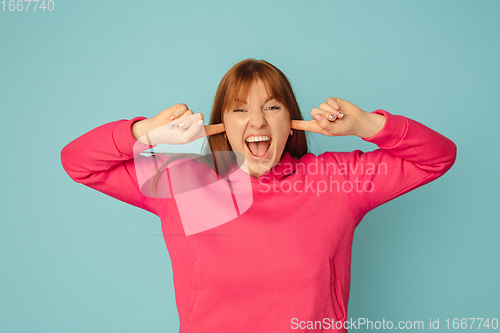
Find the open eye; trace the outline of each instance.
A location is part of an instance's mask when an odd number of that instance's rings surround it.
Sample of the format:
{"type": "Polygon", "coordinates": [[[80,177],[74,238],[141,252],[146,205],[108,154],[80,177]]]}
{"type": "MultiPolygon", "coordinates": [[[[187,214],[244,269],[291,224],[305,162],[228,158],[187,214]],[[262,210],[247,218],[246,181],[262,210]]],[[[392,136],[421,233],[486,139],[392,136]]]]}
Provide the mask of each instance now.
{"type": "Polygon", "coordinates": [[[233,112],[244,112],[244,110],[242,109],[237,109],[233,110],[233,112]]]}

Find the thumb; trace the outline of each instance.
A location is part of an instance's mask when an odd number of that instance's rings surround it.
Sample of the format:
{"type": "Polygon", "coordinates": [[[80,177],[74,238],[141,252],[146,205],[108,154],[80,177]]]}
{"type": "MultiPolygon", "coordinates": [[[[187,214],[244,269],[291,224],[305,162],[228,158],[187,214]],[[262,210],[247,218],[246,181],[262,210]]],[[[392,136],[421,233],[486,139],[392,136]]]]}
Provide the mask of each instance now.
{"type": "Polygon", "coordinates": [[[343,100],[337,97],[332,97],[333,101],[334,99],[335,101],[339,106],[339,109],[345,108],[348,105],[346,104],[350,104],[351,103],[345,100],[343,100]]]}

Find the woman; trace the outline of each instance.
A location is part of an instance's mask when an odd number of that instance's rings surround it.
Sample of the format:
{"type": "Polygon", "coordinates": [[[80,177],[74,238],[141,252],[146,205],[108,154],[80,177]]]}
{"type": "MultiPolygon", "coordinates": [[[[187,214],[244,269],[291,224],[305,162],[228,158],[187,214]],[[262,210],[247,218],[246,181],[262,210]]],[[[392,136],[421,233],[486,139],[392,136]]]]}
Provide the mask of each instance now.
{"type": "Polygon", "coordinates": [[[164,110],[152,118],[138,117],[102,125],[69,143],[61,152],[63,166],[73,180],[156,214],[161,218],[163,234],[172,261],[176,299],[180,320],[180,332],[230,332],[347,331],[347,307],[349,295],[351,246],[355,228],[368,211],[398,196],[440,177],[454,164],[457,149],[452,141],[416,121],[381,110],[367,113],[348,101],[330,97],[310,112],[314,120],[304,122],[288,79],[279,69],[262,60],[247,59],[233,66],[222,80],[216,94],[209,125],[203,125],[203,114],[193,112],[183,103],[164,110]],[[369,152],[325,152],[317,156],[307,152],[306,130],[330,136],[353,135],[378,145],[379,149],[369,152]],[[157,154],[153,157],[145,157],[139,153],[158,144],[183,144],[206,136],[208,144],[205,156],[181,158],[157,154]]]}

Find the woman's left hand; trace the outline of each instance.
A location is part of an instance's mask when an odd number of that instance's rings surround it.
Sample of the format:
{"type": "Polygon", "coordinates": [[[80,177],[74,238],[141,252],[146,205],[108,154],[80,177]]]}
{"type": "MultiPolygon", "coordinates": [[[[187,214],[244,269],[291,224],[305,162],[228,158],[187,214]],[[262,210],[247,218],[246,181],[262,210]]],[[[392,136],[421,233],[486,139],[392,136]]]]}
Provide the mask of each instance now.
{"type": "Polygon", "coordinates": [[[355,135],[364,138],[368,138],[373,136],[379,132],[383,127],[385,122],[385,117],[380,115],[364,111],[355,105],[349,102],[336,97],[329,97],[325,103],[321,103],[318,108],[312,108],[311,113],[313,120],[309,121],[297,120],[291,120],[291,127],[295,129],[310,131],[330,136],[336,136],[355,135]]]}

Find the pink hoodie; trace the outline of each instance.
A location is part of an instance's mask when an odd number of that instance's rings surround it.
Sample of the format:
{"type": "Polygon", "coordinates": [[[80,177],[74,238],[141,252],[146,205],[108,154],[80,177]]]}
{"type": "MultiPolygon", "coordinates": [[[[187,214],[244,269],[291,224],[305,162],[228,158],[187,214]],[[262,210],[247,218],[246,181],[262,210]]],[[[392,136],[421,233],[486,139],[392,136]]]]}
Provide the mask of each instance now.
{"type": "Polygon", "coordinates": [[[158,182],[159,193],[155,195],[148,194],[149,179],[168,157],[160,156],[152,163],[153,158],[137,154],[151,147],[136,142],[131,133],[132,123],[146,118],[141,117],[104,124],[79,137],[62,149],[61,156],[63,167],[72,179],[120,200],[159,215],[165,240],[172,262],[176,300],[180,321],[180,332],[188,333],[231,332],[345,332],[350,328],[347,313],[350,285],[351,250],[354,230],[367,212],[388,201],[440,177],[453,165],[456,157],[456,146],[452,141],[414,120],[382,110],[373,111],[386,117],[384,128],[377,135],[363,140],[377,144],[380,149],[364,153],[359,150],[351,152],[325,152],[317,156],[310,152],[299,159],[285,151],[280,162],[267,173],[257,179],[248,176],[232,179],[231,187],[202,164],[191,159],[182,163],[182,167],[163,172],[158,182]],[[209,191],[196,197],[196,185],[211,177],[209,191]],[[221,204],[224,194],[231,201],[221,204]],[[187,181],[197,178],[199,183],[187,181]]]}

